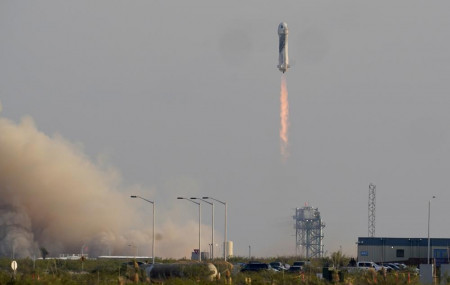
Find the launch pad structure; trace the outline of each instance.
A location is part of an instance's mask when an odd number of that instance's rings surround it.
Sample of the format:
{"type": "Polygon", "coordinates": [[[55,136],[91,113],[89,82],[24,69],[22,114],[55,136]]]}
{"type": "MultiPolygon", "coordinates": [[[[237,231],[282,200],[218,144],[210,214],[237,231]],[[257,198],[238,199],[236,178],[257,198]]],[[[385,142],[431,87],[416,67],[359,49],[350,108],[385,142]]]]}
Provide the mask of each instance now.
{"type": "Polygon", "coordinates": [[[305,206],[304,208],[295,208],[295,214],[293,217],[295,221],[296,239],[296,255],[300,255],[306,257],[307,259],[314,258],[319,258],[323,256],[324,249],[323,242],[323,229],[325,225],[322,220],[318,208],[314,208],[310,206],[305,206]]]}

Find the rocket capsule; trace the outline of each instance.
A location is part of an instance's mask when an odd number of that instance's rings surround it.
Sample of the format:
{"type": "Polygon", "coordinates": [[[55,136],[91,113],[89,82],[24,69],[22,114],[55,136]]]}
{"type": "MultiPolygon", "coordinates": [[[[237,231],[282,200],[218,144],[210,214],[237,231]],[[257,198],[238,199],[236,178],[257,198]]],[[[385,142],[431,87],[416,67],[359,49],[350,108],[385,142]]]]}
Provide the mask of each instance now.
{"type": "Polygon", "coordinates": [[[280,23],[278,27],[279,43],[279,63],[277,67],[280,71],[284,73],[286,72],[289,67],[290,69],[288,54],[288,30],[287,23],[283,22],[281,23],[280,23]]]}

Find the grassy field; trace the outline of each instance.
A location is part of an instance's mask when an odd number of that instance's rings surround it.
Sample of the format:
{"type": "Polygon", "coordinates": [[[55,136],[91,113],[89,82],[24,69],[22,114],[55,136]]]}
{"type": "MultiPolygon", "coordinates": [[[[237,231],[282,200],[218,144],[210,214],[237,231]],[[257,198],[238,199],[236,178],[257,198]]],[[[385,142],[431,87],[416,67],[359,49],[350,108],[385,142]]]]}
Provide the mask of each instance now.
{"type": "MultiPolygon", "coordinates": [[[[11,258],[0,258],[0,284],[148,284],[148,279],[142,271],[122,263],[133,260],[85,260],[82,265],[81,260],[57,260],[53,259],[41,260],[23,259],[17,260],[18,268],[15,277],[11,268],[11,258]]],[[[219,260],[214,262],[222,276],[220,280],[212,282],[200,279],[201,273],[194,270],[187,273],[184,278],[174,278],[160,281],[167,285],[188,284],[226,284],[227,278],[225,278],[227,269],[231,274],[232,284],[282,284],[286,285],[293,284],[418,284],[418,277],[413,274],[408,277],[408,273],[390,273],[384,274],[369,271],[352,274],[342,272],[338,274],[337,270],[332,273],[333,281],[331,282],[318,278],[317,273],[322,273],[323,265],[340,267],[346,262],[345,257],[341,260],[328,258],[312,260],[311,265],[305,268],[305,272],[301,274],[292,274],[280,272],[240,273],[238,269],[232,270],[232,264],[249,262],[249,259],[237,257],[229,260],[231,264],[219,260]]],[[[299,258],[291,257],[276,257],[278,258],[257,259],[262,262],[280,261],[291,264],[299,258]]],[[[156,260],[161,263],[190,262],[185,260],[156,260]]]]}

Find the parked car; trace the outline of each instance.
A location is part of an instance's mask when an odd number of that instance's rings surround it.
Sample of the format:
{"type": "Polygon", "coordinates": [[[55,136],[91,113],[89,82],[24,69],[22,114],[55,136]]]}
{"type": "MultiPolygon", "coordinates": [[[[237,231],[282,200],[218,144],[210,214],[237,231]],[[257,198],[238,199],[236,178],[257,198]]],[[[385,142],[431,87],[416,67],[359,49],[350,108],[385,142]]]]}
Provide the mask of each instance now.
{"type": "Polygon", "coordinates": [[[365,261],[359,261],[361,262],[357,262],[357,268],[362,269],[368,269],[372,268],[376,270],[377,271],[381,270],[383,267],[373,262],[365,261]]]}
{"type": "Polygon", "coordinates": [[[384,264],[390,267],[391,268],[396,271],[400,271],[401,269],[399,266],[393,263],[386,263],[388,264],[384,264]]]}
{"type": "Polygon", "coordinates": [[[308,265],[311,263],[308,261],[295,261],[293,264],[293,266],[302,266],[302,267],[306,265],[308,265]]]}
{"type": "Polygon", "coordinates": [[[408,266],[403,263],[393,263],[401,270],[407,270],[408,268],[408,266]]]}
{"type": "Polygon", "coordinates": [[[257,272],[266,270],[270,270],[272,269],[270,265],[266,263],[259,263],[253,262],[245,265],[241,270],[241,272],[257,272]]]}
{"type": "Polygon", "coordinates": [[[289,273],[299,273],[303,271],[303,270],[302,266],[297,265],[293,265],[286,271],[289,273]]]}
{"type": "Polygon", "coordinates": [[[283,263],[279,262],[271,262],[270,265],[272,268],[278,271],[286,270],[286,268],[283,263]]]}
{"type": "Polygon", "coordinates": [[[390,265],[386,264],[382,264],[384,265],[380,265],[382,269],[386,270],[388,272],[396,271],[396,269],[390,265]]]}

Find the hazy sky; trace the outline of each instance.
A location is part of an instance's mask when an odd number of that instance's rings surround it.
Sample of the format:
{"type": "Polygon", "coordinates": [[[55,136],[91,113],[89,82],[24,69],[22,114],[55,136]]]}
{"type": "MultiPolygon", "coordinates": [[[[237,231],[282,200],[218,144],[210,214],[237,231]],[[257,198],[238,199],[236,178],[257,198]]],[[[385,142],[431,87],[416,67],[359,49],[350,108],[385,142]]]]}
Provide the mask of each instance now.
{"type": "MultiPolygon", "coordinates": [[[[228,238],[234,242],[235,254],[247,256],[249,244],[255,256],[294,254],[295,250],[294,209],[307,203],[318,208],[325,223],[325,250],[332,253],[341,247],[347,254],[354,254],[357,237],[368,235],[368,183],[376,183],[376,236],[423,237],[427,235],[427,204],[433,194],[431,225],[431,237],[449,237],[450,231],[441,221],[448,213],[450,160],[450,38],[450,2],[444,1],[200,1],[0,1],[0,98],[3,108],[1,116],[17,122],[24,116],[32,116],[38,130],[50,136],[57,134],[80,147],[92,161],[106,161],[120,171],[122,189],[140,186],[139,194],[158,203],[157,226],[168,220],[180,225],[199,217],[193,203],[176,200],[177,196],[211,196],[228,202],[228,238]],[[277,25],[285,20],[289,27],[289,54],[292,66],[287,75],[290,108],[289,157],[284,163],[280,154],[279,126],[280,73],[277,69],[278,47],[277,25]]],[[[222,242],[224,209],[219,203],[216,207],[216,241],[222,242]]],[[[129,198],[125,190],[123,202],[142,207],[143,216],[150,221],[151,211],[129,198]]],[[[210,225],[210,206],[204,205],[202,218],[205,225],[210,225]]],[[[198,240],[192,239],[192,249],[198,240]]]]}

